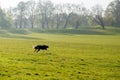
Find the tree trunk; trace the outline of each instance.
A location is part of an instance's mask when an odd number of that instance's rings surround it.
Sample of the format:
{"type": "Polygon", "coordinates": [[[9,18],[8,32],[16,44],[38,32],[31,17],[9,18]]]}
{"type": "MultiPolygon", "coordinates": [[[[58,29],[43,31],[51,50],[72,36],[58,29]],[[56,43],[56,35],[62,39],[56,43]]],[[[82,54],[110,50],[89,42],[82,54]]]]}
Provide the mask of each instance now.
{"type": "Polygon", "coordinates": [[[42,17],[41,26],[43,30],[45,27],[45,21],[44,14],[42,14],[42,17]]]}
{"type": "Polygon", "coordinates": [[[56,22],[57,20],[56,24],[56,28],[59,29],[59,19],[60,21],[59,16],[57,13],[57,18],[56,22]]]}
{"type": "Polygon", "coordinates": [[[80,25],[79,21],[76,21],[75,29],[79,29],[78,28],[80,25]]]}
{"type": "Polygon", "coordinates": [[[71,17],[72,12],[71,12],[66,19],[65,23],[64,28],[67,28],[67,25],[69,21],[70,15],[71,17]]]}

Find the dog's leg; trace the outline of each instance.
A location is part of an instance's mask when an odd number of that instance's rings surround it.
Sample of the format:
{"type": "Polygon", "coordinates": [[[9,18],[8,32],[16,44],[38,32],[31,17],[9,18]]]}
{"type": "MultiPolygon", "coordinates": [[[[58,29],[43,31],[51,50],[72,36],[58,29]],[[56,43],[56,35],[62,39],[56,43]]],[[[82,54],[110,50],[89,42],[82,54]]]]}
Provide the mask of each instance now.
{"type": "Polygon", "coordinates": [[[36,52],[36,49],[34,49],[34,52],[36,52]]]}
{"type": "Polygon", "coordinates": [[[41,50],[39,49],[35,52],[39,52],[41,50]]]}

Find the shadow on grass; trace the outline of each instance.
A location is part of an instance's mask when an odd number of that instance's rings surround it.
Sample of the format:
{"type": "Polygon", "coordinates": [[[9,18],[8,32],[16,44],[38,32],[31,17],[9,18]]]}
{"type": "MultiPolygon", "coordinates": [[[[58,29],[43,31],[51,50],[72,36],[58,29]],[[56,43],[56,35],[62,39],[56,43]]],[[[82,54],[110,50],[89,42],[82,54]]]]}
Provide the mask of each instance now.
{"type": "Polygon", "coordinates": [[[6,36],[10,38],[15,38],[26,39],[39,39],[41,38],[37,38],[25,36],[6,36]]]}
{"type": "Polygon", "coordinates": [[[32,37],[21,35],[16,35],[8,33],[7,33],[3,31],[1,32],[0,30],[0,37],[7,38],[13,38],[26,39],[41,39],[39,38],[32,37]]]}
{"type": "Polygon", "coordinates": [[[13,38],[26,39],[41,39],[39,38],[28,36],[26,35],[31,33],[27,30],[25,29],[19,29],[21,30],[17,29],[9,29],[7,30],[0,30],[0,37],[7,38],[13,38]]]}
{"type": "Polygon", "coordinates": [[[39,39],[41,38],[37,38],[25,36],[14,36],[6,34],[7,35],[0,35],[0,37],[7,38],[12,38],[25,39],[39,39]]]}
{"type": "Polygon", "coordinates": [[[100,30],[90,29],[80,29],[82,30],[71,29],[57,30],[46,30],[34,29],[30,29],[31,32],[38,33],[47,33],[60,34],[64,34],[68,35],[75,34],[79,34],[92,35],[112,35],[112,33],[110,33],[105,30],[102,30],[98,29],[100,30]]]}
{"type": "Polygon", "coordinates": [[[30,33],[28,30],[24,29],[7,29],[6,31],[13,34],[22,34],[26,35],[30,33]]]}

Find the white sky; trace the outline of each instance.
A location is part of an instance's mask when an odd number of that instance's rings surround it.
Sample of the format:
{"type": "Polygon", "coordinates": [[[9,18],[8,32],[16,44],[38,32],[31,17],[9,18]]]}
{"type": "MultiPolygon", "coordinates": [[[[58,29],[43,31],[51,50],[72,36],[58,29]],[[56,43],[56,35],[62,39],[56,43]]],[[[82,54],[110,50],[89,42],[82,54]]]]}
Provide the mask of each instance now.
{"type": "MultiPolygon", "coordinates": [[[[88,7],[89,8],[97,4],[103,5],[101,6],[104,8],[106,8],[108,4],[112,1],[114,0],[51,0],[52,2],[57,3],[62,3],[60,4],[65,3],[74,3],[79,4],[83,3],[85,7],[88,7]]],[[[29,0],[0,0],[0,4],[2,8],[9,8],[10,6],[13,7],[17,6],[17,4],[21,1],[25,1],[25,2],[29,0]]]]}

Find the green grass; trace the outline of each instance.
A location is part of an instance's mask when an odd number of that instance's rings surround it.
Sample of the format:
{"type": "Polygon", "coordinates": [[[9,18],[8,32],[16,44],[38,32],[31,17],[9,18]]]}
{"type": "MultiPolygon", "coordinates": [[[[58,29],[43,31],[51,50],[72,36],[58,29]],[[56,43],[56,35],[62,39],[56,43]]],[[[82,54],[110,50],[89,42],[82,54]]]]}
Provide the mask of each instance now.
{"type": "Polygon", "coordinates": [[[0,37],[1,35],[0,42],[0,80],[120,80],[120,35],[93,35],[73,34],[61,34],[45,33],[26,32],[24,32],[28,34],[23,34],[19,32],[21,34],[16,34],[12,31],[2,31],[0,37]],[[49,45],[50,48],[46,51],[41,51],[38,53],[34,53],[33,50],[32,46],[36,45],[37,44],[45,44],[49,45]]]}

